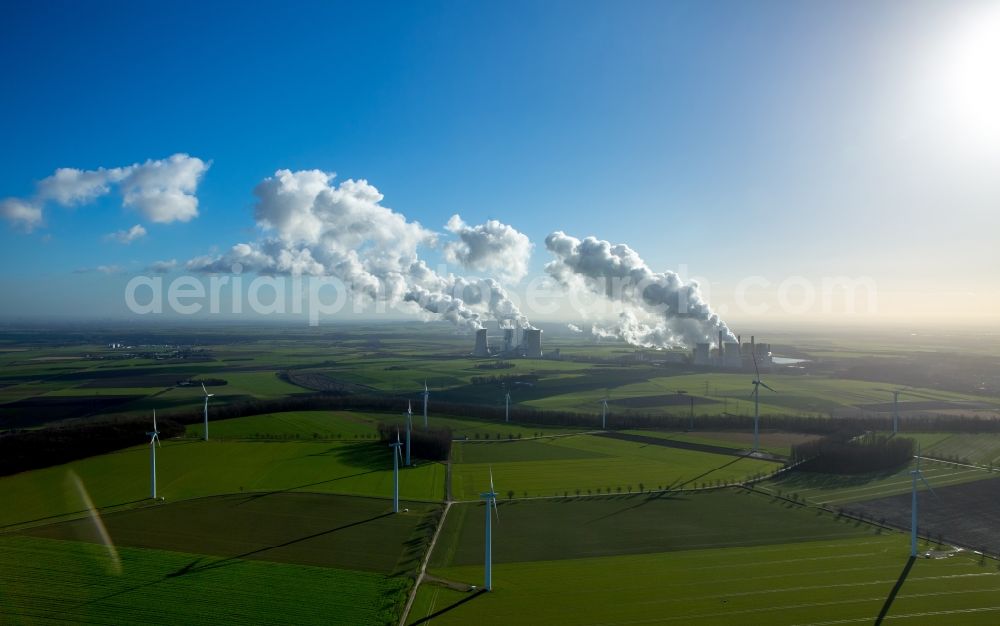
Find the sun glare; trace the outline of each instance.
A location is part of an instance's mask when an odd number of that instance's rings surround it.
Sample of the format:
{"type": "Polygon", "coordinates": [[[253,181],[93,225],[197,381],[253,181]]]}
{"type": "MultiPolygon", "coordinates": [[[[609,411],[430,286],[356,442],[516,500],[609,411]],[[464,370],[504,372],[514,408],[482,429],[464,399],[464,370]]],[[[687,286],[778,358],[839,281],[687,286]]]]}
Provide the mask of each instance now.
{"type": "Polygon", "coordinates": [[[972,142],[986,148],[995,147],[1000,137],[1000,4],[991,3],[962,15],[946,32],[944,40],[937,52],[935,78],[932,82],[940,112],[951,132],[962,135],[961,139],[972,142]]]}

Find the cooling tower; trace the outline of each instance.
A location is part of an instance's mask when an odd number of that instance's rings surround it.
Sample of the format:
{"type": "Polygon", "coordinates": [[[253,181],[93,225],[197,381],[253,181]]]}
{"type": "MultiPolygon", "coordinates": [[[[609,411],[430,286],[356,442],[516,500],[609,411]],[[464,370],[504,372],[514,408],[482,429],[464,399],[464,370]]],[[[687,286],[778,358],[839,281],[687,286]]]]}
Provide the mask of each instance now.
{"type": "Polygon", "coordinates": [[[476,331],[476,337],[475,346],[473,352],[473,356],[478,357],[485,357],[489,356],[489,349],[487,337],[487,329],[483,328],[476,331]]]}
{"type": "Polygon", "coordinates": [[[541,358],[543,355],[541,347],[541,329],[525,329],[523,332],[523,341],[521,345],[523,349],[525,358],[541,358]]]}

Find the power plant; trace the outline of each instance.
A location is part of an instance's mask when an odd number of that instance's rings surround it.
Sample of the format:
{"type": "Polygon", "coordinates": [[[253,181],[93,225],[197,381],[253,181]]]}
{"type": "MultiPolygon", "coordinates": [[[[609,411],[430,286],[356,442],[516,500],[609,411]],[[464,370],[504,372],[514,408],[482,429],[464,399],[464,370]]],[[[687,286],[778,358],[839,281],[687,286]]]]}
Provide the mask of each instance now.
{"type": "Polygon", "coordinates": [[[739,336],[736,342],[726,341],[725,333],[720,331],[718,342],[714,349],[710,343],[705,342],[696,344],[693,353],[692,361],[694,365],[721,369],[738,370],[753,370],[755,358],[757,367],[761,369],[770,370],[772,366],[771,347],[770,343],[757,343],[752,335],[749,343],[742,343],[739,336]]]}
{"type": "Polygon", "coordinates": [[[521,328],[509,320],[498,321],[500,336],[490,337],[486,328],[476,330],[474,347],[471,356],[485,358],[495,357],[514,358],[518,357],[529,358],[543,358],[541,343],[541,330],[533,328],[521,328]]]}

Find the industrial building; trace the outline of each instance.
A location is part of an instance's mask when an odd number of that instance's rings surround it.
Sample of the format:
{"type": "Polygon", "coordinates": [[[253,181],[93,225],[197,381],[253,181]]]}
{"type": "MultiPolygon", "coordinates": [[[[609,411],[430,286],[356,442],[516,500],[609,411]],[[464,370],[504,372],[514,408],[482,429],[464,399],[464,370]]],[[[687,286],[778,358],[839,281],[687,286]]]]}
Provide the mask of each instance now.
{"type": "Polygon", "coordinates": [[[500,335],[492,338],[488,334],[488,329],[484,328],[478,329],[475,334],[475,343],[472,353],[473,357],[536,358],[543,358],[541,343],[541,330],[532,328],[523,329],[507,321],[501,320],[499,324],[500,335]]]}
{"type": "Polygon", "coordinates": [[[736,342],[726,341],[724,333],[720,331],[718,342],[713,350],[711,343],[697,343],[692,354],[692,364],[699,366],[733,370],[753,371],[755,356],[758,369],[770,370],[772,366],[771,347],[769,343],[757,343],[752,335],[749,343],[742,343],[739,336],[736,342]]]}

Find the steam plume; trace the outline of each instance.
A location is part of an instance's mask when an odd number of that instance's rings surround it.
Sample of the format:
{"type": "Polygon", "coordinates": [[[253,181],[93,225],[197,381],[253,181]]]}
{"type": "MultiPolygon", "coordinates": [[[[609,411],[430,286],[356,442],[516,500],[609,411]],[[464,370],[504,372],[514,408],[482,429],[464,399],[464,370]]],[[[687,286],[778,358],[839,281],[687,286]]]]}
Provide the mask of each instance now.
{"type": "Polygon", "coordinates": [[[674,272],[653,272],[633,249],[624,244],[614,244],[592,237],[580,240],[556,230],[546,238],[546,247],[556,257],[544,269],[558,282],[568,289],[585,289],[604,296],[619,306],[622,311],[615,326],[595,329],[595,335],[605,335],[611,333],[631,344],[649,347],[664,347],[716,341],[720,329],[729,340],[736,338],[704,300],[696,281],[685,282],[674,272]]]}

